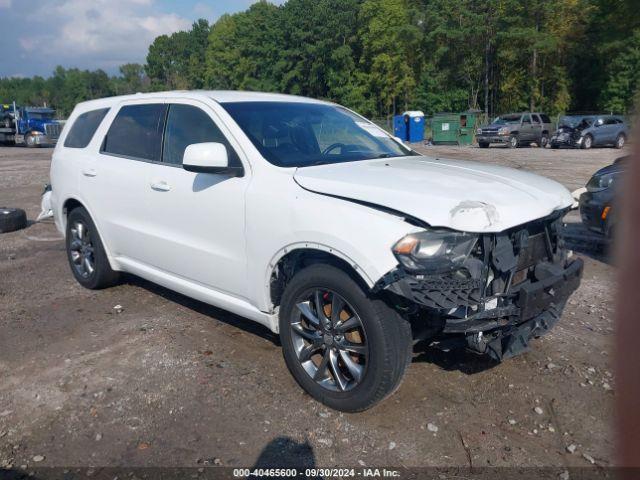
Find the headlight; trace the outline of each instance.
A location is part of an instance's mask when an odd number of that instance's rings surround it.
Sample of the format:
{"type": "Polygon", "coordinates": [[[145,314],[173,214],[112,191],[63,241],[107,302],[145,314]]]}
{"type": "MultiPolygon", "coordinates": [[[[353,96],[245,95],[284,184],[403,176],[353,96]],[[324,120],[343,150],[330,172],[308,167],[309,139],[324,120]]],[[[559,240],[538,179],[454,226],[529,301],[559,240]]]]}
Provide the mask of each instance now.
{"type": "Polygon", "coordinates": [[[406,268],[412,271],[423,271],[431,273],[436,273],[454,270],[462,265],[476,244],[478,239],[477,235],[459,232],[440,230],[428,230],[405,236],[393,246],[392,251],[400,263],[406,268]]]}
{"type": "Polygon", "coordinates": [[[481,135],[482,133],[482,129],[480,128],[478,128],[476,132],[478,134],[476,135],[481,135]]]}
{"type": "Polygon", "coordinates": [[[616,173],[611,173],[609,174],[599,175],[591,177],[591,178],[587,184],[586,187],[589,192],[596,192],[604,190],[610,187],[613,183],[617,175],[616,173]]]}
{"type": "Polygon", "coordinates": [[[498,135],[508,135],[510,132],[508,127],[501,127],[498,131],[498,135]]]}

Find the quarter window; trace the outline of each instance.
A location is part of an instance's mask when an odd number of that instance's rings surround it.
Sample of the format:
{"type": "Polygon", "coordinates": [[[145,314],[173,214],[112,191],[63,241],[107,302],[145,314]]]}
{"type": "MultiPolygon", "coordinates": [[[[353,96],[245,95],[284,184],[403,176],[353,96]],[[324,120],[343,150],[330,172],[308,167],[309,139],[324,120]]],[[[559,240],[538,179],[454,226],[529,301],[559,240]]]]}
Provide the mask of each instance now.
{"type": "Polygon", "coordinates": [[[139,159],[159,162],[162,142],[162,136],[167,105],[161,104],[143,104],[141,105],[128,105],[121,108],[110,127],[101,150],[106,153],[124,156],[139,159]]]}
{"type": "Polygon", "coordinates": [[[98,127],[110,109],[108,107],[103,109],[95,110],[86,112],[78,116],[66,137],[64,144],[65,147],[70,148],[85,148],[90,142],[98,127]]]}
{"type": "Polygon", "coordinates": [[[199,143],[214,142],[224,144],[227,150],[230,166],[241,166],[238,156],[225,137],[209,116],[201,109],[190,105],[178,104],[172,104],[169,109],[165,134],[163,154],[163,162],[176,165],[182,165],[184,151],[188,145],[199,143]]]}

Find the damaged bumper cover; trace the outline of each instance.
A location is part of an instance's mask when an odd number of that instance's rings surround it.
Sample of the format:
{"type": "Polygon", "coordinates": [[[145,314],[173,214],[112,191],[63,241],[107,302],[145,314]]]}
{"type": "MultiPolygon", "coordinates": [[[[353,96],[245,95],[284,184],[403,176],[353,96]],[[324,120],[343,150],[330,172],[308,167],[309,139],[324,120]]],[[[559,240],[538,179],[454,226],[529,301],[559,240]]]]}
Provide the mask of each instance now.
{"type": "Polygon", "coordinates": [[[471,267],[443,274],[413,274],[400,267],[390,272],[379,281],[375,288],[392,292],[428,313],[426,321],[436,323],[442,337],[455,337],[475,352],[487,354],[497,360],[508,358],[527,350],[530,340],[541,336],[550,330],[559,319],[567,299],[579,286],[583,270],[583,259],[569,259],[560,232],[562,227],[561,214],[503,233],[483,236],[478,250],[468,262],[474,262],[471,267]]]}

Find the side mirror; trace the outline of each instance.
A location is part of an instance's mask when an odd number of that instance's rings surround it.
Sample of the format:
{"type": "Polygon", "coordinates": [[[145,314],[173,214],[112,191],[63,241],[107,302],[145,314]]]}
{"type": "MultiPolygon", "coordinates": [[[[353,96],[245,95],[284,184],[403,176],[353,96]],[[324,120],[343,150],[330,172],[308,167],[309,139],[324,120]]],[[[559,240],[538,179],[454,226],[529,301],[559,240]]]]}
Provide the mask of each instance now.
{"type": "Polygon", "coordinates": [[[210,142],[208,143],[200,143],[188,145],[183,156],[183,168],[188,171],[199,173],[224,174],[229,174],[233,176],[242,176],[243,172],[241,167],[229,167],[227,150],[224,144],[220,143],[210,142]]]}
{"type": "Polygon", "coordinates": [[[599,127],[603,125],[603,123],[604,123],[602,119],[597,119],[594,124],[595,127],[599,127]]]}

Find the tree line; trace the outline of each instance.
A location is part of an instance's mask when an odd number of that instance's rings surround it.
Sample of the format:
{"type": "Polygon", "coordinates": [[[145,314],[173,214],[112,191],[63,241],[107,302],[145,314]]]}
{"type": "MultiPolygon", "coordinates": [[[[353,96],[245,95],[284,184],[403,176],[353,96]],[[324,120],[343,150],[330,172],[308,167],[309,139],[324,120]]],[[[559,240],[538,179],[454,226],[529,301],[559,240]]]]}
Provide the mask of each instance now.
{"type": "Polygon", "coordinates": [[[15,100],[21,104],[50,104],[66,116],[78,101],[133,92],[173,89],[238,89],[282,92],[322,98],[341,103],[371,117],[384,117],[408,109],[418,109],[428,113],[477,109],[492,115],[502,112],[532,109],[554,114],[570,111],[606,111],[630,114],[640,91],[640,10],[636,0],[289,0],[280,7],[262,0],[241,13],[221,16],[213,25],[202,19],[195,22],[190,30],[157,37],[149,47],[146,63],[121,65],[119,75],[109,76],[103,70],[90,71],[58,67],[49,78],[0,78],[0,102],[15,100]]]}

